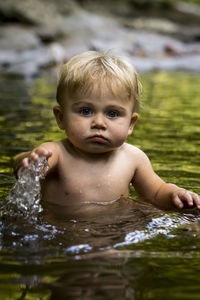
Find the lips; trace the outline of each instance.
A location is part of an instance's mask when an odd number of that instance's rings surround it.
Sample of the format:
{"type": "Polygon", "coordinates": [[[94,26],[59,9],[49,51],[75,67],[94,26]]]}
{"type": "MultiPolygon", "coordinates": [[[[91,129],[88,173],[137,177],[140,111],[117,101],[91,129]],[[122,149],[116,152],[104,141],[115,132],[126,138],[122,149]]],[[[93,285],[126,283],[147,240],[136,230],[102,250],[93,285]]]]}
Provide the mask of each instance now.
{"type": "Polygon", "coordinates": [[[89,140],[93,142],[98,143],[104,144],[108,143],[108,139],[101,135],[95,135],[90,137],[89,136],[89,140]]]}

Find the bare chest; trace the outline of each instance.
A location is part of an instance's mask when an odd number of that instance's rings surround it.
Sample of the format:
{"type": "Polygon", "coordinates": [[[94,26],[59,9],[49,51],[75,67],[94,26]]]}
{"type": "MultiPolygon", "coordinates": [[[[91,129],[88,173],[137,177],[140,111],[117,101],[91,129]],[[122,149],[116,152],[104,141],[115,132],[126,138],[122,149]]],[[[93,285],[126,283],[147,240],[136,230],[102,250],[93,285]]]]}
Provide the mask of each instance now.
{"type": "Polygon", "coordinates": [[[50,202],[58,203],[62,205],[69,205],[72,203],[76,204],[83,203],[91,203],[108,202],[113,201],[122,197],[127,197],[129,193],[129,186],[134,174],[134,165],[122,156],[112,160],[104,161],[90,162],[82,160],[66,159],[61,160],[59,165],[55,173],[49,175],[46,179],[44,194],[46,199],[50,202]],[[57,179],[55,182],[55,176],[57,179]]]}
{"type": "Polygon", "coordinates": [[[101,164],[101,163],[90,164],[83,162],[79,162],[79,164],[74,164],[72,160],[68,165],[68,168],[61,168],[60,173],[60,177],[62,184],[62,188],[65,195],[69,197],[73,197],[77,199],[82,202],[104,202],[115,200],[122,196],[128,196],[129,190],[129,185],[133,175],[133,169],[131,170],[129,163],[118,164],[114,162],[101,164]]]}

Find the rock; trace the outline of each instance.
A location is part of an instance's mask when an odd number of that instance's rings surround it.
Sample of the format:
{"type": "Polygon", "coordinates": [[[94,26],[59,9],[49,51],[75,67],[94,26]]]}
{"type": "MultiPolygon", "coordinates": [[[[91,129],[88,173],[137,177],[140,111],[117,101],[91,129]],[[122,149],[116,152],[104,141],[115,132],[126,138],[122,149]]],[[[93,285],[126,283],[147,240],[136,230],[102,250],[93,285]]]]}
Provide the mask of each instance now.
{"type": "Polygon", "coordinates": [[[119,52],[124,55],[154,58],[164,58],[167,56],[174,56],[194,54],[200,54],[200,44],[198,43],[187,44],[169,36],[163,35],[156,33],[144,31],[132,30],[124,28],[120,28],[116,26],[114,31],[108,29],[106,33],[102,34],[101,35],[97,34],[96,38],[92,39],[91,42],[93,48],[101,51],[105,51],[105,44],[108,49],[121,51],[119,52]]]}
{"type": "Polygon", "coordinates": [[[132,50],[132,45],[134,41],[134,37],[130,35],[128,31],[123,29],[120,25],[118,21],[113,18],[103,16],[96,14],[83,11],[78,11],[72,16],[71,16],[65,20],[65,25],[67,37],[62,44],[66,47],[66,50],[70,52],[70,56],[74,55],[73,50],[74,49],[76,53],[84,50],[93,49],[105,51],[118,49],[122,52],[132,50]],[[77,49],[73,46],[76,45],[77,49]]]}
{"type": "Polygon", "coordinates": [[[36,48],[40,46],[41,44],[39,39],[34,31],[34,30],[23,27],[25,26],[17,25],[10,25],[6,26],[2,26],[1,28],[0,37],[1,52],[3,50],[14,50],[18,52],[19,51],[36,48]]]}
{"type": "Polygon", "coordinates": [[[50,24],[51,22],[55,22],[55,20],[62,18],[63,15],[68,15],[78,9],[78,6],[75,1],[71,0],[64,0],[66,1],[58,0],[56,2],[53,0],[17,0],[19,1],[11,0],[4,1],[0,1],[0,7],[1,17],[5,23],[12,20],[27,24],[37,25],[44,24],[50,24]]]}
{"type": "Polygon", "coordinates": [[[59,36],[62,32],[63,24],[63,16],[68,15],[78,8],[75,1],[69,0],[64,1],[58,0],[56,2],[52,0],[20,0],[16,1],[10,0],[0,1],[0,15],[2,16],[4,22],[14,21],[18,21],[19,23],[33,25],[38,35],[39,35],[44,39],[50,38],[55,40],[55,36],[59,36]]]}
{"type": "Polygon", "coordinates": [[[5,50],[0,50],[0,71],[6,71],[6,70],[10,65],[14,65],[18,59],[18,56],[17,52],[9,49],[5,50]]]}
{"type": "MultiPolygon", "coordinates": [[[[35,49],[27,50],[22,52],[18,54],[15,52],[10,53],[10,56],[4,57],[4,59],[10,59],[5,66],[5,62],[1,67],[1,70],[13,74],[19,74],[25,77],[30,77],[39,75],[40,70],[60,64],[66,62],[66,57],[65,52],[61,45],[57,44],[52,44],[46,48],[42,46],[35,49]]],[[[0,51],[0,59],[2,53],[0,51]]],[[[1,64],[1,59],[0,62],[1,64]]]]}
{"type": "Polygon", "coordinates": [[[138,30],[146,30],[146,31],[162,33],[167,34],[174,34],[178,32],[180,30],[178,25],[173,22],[169,20],[157,18],[141,17],[140,18],[136,18],[126,23],[126,20],[125,23],[126,25],[134,28],[138,30]]]}
{"type": "Polygon", "coordinates": [[[129,60],[132,61],[137,70],[141,72],[145,72],[153,70],[166,70],[170,71],[178,69],[199,72],[200,70],[200,55],[186,55],[188,56],[173,57],[165,58],[161,58],[143,57],[129,56],[129,60]]]}
{"type": "MultiPolygon", "coordinates": [[[[0,71],[18,73],[28,77],[38,75],[40,70],[48,68],[64,62],[72,56],[80,52],[90,50],[110,51],[120,55],[127,56],[134,62],[139,71],[162,68],[167,69],[183,68],[191,70],[200,71],[200,64],[198,64],[200,55],[199,30],[199,22],[200,18],[197,12],[195,16],[191,10],[187,14],[179,11],[186,9],[182,4],[176,5],[173,14],[171,9],[161,14],[149,16],[147,11],[139,14],[136,8],[124,2],[117,8],[113,8],[114,2],[107,1],[101,11],[98,5],[96,8],[96,1],[88,1],[58,0],[7,0],[5,1],[0,1],[0,19],[2,22],[0,34],[0,71]],[[185,20],[190,14],[190,22],[185,25],[185,20]],[[123,8],[120,16],[120,7],[123,8]]],[[[99,5],[102,3],[98,1],[99,5]]]]}
{"type": "Polygon", "coordinates": [[[48,48],[48,50],[50,54],[51,60],[53,61],[51,61],[53,65],[55,64],[59,64],[64,63],[67,59],[68,58],[65,50],[64,47],[63,47],[58,43],[52,43],[48,48]]]}
{"type": "Polygon", "coordinates": [[[200,6],[196,4],[183,2],[179,1],[178,3],[175,3],[175,9],[183,14],[191,14],[192,16],[196,16],[200,17],[200,6]]]}
{"type": "MultiPolygon", "coordinates": [[[[132,30],[131,32],[135,39],[135,45],[137,46],[137,50],[139,48],[143,50],[146,54],[146,56],[156,57],[161,56],[165,53],[165,49],[167,45],[171,45],[176,52],[179,53],[186,52],[187,50],[187,46],[183,43],[180,41],[169,36],[156,33],[153,32],[143,31],[132,30]]],[[[133,51],[134,53],[134,48],[133,51]]]]}
{"type": "Polygon", "coordinates": [[[199,26],[193,25],[187,26],[183,24],[179,24],[173,21],[167,20],[165,18],[159,19],[161,18],[143,17],[138,17],[140,18],[126,19],[120,22],[126,27],[134,29],[140,31],[145,31],[154,33],[158,33],[170,36],[175,38],[184,42],[188,42],[188,43],[199,39],[200,34],[199,30],[199,26]]]}

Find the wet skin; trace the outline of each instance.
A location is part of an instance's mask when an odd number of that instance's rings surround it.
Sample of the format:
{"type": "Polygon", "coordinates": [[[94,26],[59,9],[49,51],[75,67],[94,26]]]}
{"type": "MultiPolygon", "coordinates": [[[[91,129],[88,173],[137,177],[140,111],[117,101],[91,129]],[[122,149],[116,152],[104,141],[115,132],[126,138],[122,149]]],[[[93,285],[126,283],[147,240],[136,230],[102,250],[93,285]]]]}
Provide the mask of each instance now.
{"type": "Polygon", "coordinates": [[[63,99],[63,105],[54,107],[54,112],[59,128],[65,131],[67,138],[61,141],[44,143],[30,152],[21,155],[16,161],[16,168],[22,165],[26,168],[31,160],[37,160],[39,156],[47,156],[50,168],[42,185],[42,200],[46,202],[69,206],[84,203],[93,203],[110,202],[123,197],[128,197],[129,193],[129,186],[131,182],[139,196],[158,207],[164,209],[183,208],[185,204],[190,207],[195,206],[200,210],[200,200],[199,196],[192,192],[190,192],[171,184],[166,184],[153,170],[150,162],[146,155],[139,149],[124,142],[127,136],[131,135],[138,117],[137,113],[133,112],[133,103],[124,97],[112,94],[108,89],[105,88],[100,91],[94,89],[90,95],[84,97],[80,97],[63,99]]]}

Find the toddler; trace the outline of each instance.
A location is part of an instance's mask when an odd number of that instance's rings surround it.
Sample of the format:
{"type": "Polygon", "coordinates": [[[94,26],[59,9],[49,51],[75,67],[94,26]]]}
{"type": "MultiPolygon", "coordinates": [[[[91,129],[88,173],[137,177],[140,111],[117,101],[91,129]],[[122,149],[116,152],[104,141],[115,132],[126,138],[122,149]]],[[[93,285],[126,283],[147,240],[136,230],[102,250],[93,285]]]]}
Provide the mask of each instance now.
{"type": "Polygon", "coordinates": [[[126,138],[131,135],[138,117],[140,85],[135,69],[130,63],[123,59],[109,54],[105,54],[94,51],[88,51],[75,56],[61,67],[57,89],[57,100],[58,104],[53,110],[59,128],[65,131],[66,138],[60,141],[43,143],[31,151],[19,155],[15,162],[15,173],[19,173],[20,168],[29,166],[30,161],[37,161],[40,156],[44,156],[48,159],[49,169],[42,183],[42,200],[51,204],[56,204],[69,207],[74,204],[93,203],[101,204],[110,203],[122,197],[129,197],[129,185],[132,184],[135,190],[142,199],[162,209],[169,209],[189,207],[196,207],[200,210],[200,197],[196,194],[172,184],[165,183],[153,170],[148,157],[139,149],[125,142],[126,138]]]}

